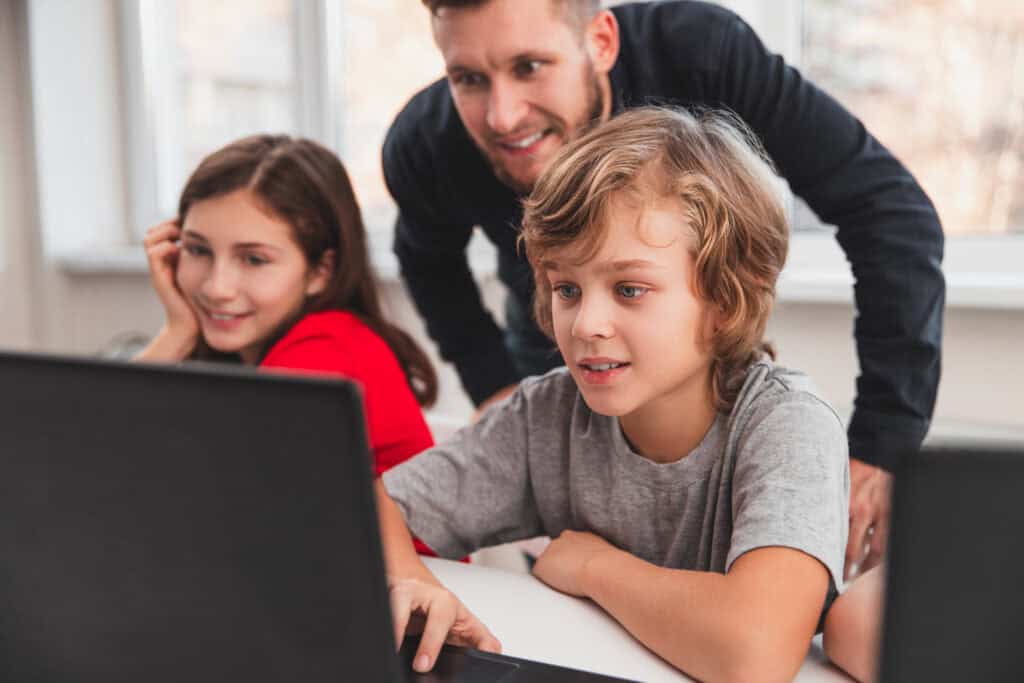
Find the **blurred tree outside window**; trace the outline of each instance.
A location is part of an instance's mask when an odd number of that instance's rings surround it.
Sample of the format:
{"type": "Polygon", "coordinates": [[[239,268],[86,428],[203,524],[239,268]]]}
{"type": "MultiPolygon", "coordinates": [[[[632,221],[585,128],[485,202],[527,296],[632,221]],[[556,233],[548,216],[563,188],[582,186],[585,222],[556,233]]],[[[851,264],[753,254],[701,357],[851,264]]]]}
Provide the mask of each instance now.
{"type": "Polygon", "coordinates": [[[804,0],[803,72],[855,113],[885,146],[908,166],[936,205],[946,233],[951,236],[1024,234],[1024,1],[1015,0],[804,0]]]}

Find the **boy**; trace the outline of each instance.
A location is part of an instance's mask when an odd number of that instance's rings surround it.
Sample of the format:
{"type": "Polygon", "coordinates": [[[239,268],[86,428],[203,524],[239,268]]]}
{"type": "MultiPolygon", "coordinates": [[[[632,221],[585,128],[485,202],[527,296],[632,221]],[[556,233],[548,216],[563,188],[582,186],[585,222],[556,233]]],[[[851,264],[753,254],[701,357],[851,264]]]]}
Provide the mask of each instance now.
{"type": "Polygon", "coordinates": [[[690,675],[703,680],[791,680],[841,579],[847,527],[849,474],[844,426],[803,375],[776,366],[762,338],[786,252],[788,229],[770,168],[741,123],[726,116],[650,108],[630,111],[565,146],[542,175],[524,210],[523,241],[536,278],[535,316],[544,331],[554,338],[567,366],[524,381],[514,394],[450,440],[386,474],[377,489],[397,637],[403,634],[412,615],[426,619],[414,668],[427,671],[444,641],[497,651],[500,643],[416,558],[409,529],[444,556],[459,557],[478,547],[543,535],[555,538],[535,564],[534,575],[560,591],[593,599],[649,648],[690,675]]]}

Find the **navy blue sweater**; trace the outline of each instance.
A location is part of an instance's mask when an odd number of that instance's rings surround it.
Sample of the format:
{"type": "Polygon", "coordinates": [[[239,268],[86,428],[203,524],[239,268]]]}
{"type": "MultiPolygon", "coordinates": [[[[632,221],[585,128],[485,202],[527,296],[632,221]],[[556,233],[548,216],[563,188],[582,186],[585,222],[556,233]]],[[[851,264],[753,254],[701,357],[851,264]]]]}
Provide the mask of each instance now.
{"type": "MultiPolygon", "coordinates": [[[[932,204],[910,173],[847,110],[767,49],[748,25],[726,9],[700,2],[678,1],[623,5],[612,9],[620,26],[621,52],[610,75],[614,111],[647,104],[728,108],[740,116],[759,137],[782,175],[823,221],[836,226],[838,240],[853,268],[857,314],[854,329],[861,372],[849,435],[851,456],[892,469],[904,454],[917,450],[928,428],[937,392],[945,285],[940,267],[944,235],[932,204]]],[[[455,364],[464,387],[476,403],[518,379],[498,326],[484,308],[468,266],[465,249],[474,226],[480,226],[498,250],[498,276],[525,310],[532,310],[533,281],[530,268],[515,246],[522,214],[520,198],[499,180],[465,131],[444,78],[416,94],[394,121],[383,147],[383,166],[387,184],[400,209],[393,243],[404,280],[443,358],[455,364]]]]}

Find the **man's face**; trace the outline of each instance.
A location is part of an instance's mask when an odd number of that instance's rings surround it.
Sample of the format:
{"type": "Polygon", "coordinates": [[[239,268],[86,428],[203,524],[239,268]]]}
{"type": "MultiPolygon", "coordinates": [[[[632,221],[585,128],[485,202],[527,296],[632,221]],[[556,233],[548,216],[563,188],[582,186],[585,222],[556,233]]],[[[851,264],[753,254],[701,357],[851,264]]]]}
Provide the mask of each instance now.
{"type": "Polygon", "coordinates": [[[478,7],[441,9],[433,20],[434,37],[444,59],[454,102],[468,133],[492,165],[498,178],[518,192],[527,194],[558,148],[579,134],[602,113],[602,86],[608,70],[596,69],[587,52],[587,40],[578,27],[573,26],[551,0],[491,0],[478,7]]]}

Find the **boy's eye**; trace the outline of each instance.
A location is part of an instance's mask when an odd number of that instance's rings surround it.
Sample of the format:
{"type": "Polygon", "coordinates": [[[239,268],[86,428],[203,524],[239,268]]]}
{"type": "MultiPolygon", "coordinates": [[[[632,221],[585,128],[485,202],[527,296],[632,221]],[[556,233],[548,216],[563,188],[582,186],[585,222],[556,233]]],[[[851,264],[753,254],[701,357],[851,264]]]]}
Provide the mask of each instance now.
{"type": "Polygon", "coordinates": [[[526,60],[515,63],[514,67],[514,73],[517,77],[522,78],[530,76],[536,73],[542,65],[542,62],[538,60],[526,60]]]}
{"type": "Polygon", "coordinates": [[[200,257],[209,255],[211,252],[207,247],[192,243],[184,244],[183,248],[185,252],[192,256],[200,257]]]}
{"type": "Polygon", "coordinates": [[[580,290],[578,286],[570,284],[558,284],[553,287],[553,291],[561,298],[567,300],[573,299],[579,296],[580,290]]]}
{"type": "Polygon", "coordinates": [[[617,291],[619,295],[626,299],[637,299],[641,297],[649,291],[649,288],[637,285],[621,284],[617,286],[617,291]]]}

